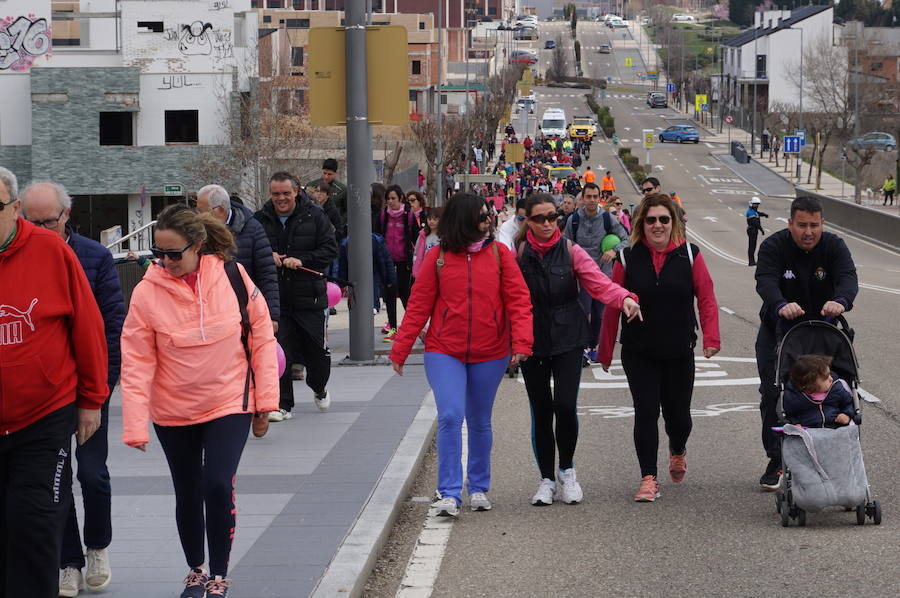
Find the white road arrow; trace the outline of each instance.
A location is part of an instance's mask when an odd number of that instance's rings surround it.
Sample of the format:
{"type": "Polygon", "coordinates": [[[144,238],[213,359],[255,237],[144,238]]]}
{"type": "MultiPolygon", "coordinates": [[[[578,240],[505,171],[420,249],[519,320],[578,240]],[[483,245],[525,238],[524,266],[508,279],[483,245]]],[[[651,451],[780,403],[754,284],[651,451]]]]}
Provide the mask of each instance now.
{"type": "Polygon", "coordinates": [[[716,217],[706,216],[701,219],[705,220],[710,221],[714,223],[718,222],[718,218],[716,217]]]}
{"type": "Polygon", "coordinates": [[[655,168],[659,170],[664,170],[665,166],[663,165],[656,165],[655,168]]]}
{"type": "Polygon", "coordinates": [[[622,128],[626,131],[630,131],[632,129],[629,127],[624,127],[622,128]]]}
{"type": "Polygon", "coordinates": [[[705,165],[700,165],[702,168],[708,171],[717,171],[722,169],[718,167],[713,167],[705,165]]]}
{"type": "Polygon", "coordinates": [[[783,222],[787,224],[788,222],[787,218],[779,217],[775,219],[783,222]]]}

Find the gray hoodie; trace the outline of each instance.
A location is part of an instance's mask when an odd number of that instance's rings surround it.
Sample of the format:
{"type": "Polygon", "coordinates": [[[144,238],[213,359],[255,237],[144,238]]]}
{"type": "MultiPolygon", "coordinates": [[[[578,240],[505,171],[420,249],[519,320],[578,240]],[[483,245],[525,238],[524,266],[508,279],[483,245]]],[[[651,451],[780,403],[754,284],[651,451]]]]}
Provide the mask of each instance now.
{"type": "Polygon", "coordinates": [[[591,256],[606,275],[611,278],[613,261],[605,264],[600,261],[602,255],[601,246],[602,239],[609,234],[617,235],[621,241],[615,248],[616,252],[628,246],[628,233],[616,217],[611,214],[606,218],[611,224],[610,230],[606,229],[603,216],[605,210],[598,205],[598,212],[593,216],[588,216],[583,207],[579,208],[568,220],[564,234],[568,238],[574,243],[580,246],[591,256]],[[578,223],[576,239],[573,225],[574,221],[578,223]]]}

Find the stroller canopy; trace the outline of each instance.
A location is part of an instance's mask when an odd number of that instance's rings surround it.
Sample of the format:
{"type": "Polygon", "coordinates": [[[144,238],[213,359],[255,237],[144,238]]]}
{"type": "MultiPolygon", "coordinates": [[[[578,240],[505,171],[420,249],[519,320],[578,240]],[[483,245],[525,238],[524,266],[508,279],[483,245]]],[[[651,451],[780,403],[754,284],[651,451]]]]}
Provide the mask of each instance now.
{"type": "Polygon", "coordinates": [[[842,316],[839,320],[841,328],[827,322],[815,320],[801,322],[792,327],[783,337],[778,350],[777,373],[779,381],[786,382],[790,368],[800,356],[810,354],[828,355],[832,357],[832,371],[849,383],[858,383],[858,362],[851,341],[852,333],[842,316]]]}

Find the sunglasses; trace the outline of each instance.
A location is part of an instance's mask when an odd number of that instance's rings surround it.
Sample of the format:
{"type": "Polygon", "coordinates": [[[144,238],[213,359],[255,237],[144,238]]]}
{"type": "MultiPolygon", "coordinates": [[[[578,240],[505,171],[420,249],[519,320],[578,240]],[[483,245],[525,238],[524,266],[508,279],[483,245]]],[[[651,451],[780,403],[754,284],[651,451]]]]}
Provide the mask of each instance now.
{"type": "Polygon", "coordinates": [[[479,218],[479,222],[486,222],[490,221],[491,217],[491,215],[487,212],[481,212],[479,218]]]}
{"type": "Polygon", "coordinates": [[[546,215],[541,214],[529,217],[529,221],[539,224],[543,224],[547,222],[553,223],[558,219],[558,215],[556,212],[546,215]]]}
{"type": "Polygon", "coordinates": [[[0,202],[0,211],[4,211],[3,210],[6,206],[10,205],[16,201],[18,201],[14,199],[7,202],[0,202]]]}
{"type": "Polygon", "coordinates": [[[656,223],[657,219],[661,224],[665,225],[670,223],[671,217],[667,215],[656,217],[658,216],[646,216],[644,219],[645,223],[652,225],[656,223]]]}
{"type": "Polygon", "coordinates": [[[190,244],[181,250],[163,250],[152,246],[150,250],[153,256],[159,259],[167,258],[173,261],[181,261],[184,253],[194,245],[190,244]]]}
{"type": "Polygon", "coordinates": [[[650,187],[651,188],[641,188],[642,195],[643,194],[645,194],[653,192],[654,188],[650,187]]]}
{"type": "Polygon", "coordinates": [[[619,207],[623,206],[623,203],[621,202],[615,202],[614,205],[615,206],[619,207]]]}

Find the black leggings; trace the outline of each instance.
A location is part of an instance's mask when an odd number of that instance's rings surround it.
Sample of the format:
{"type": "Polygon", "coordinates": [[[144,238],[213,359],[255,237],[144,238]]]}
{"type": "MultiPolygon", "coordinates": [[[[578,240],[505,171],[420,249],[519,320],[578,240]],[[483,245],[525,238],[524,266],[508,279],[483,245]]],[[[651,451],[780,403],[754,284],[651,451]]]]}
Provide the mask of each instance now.
{"type": "Polygon", "coordinates": [[[692,428],[690,409],[694,378],[694,353],[679,358],[655,359],[622,347],[622,364],[626,374],[635,409],[634,440],[642,477],[648,475],[657,476],[658,420],[661,408],[669,443],[670,454],[682,454],[686,449],[686,444],[692,428]]]}
{"type": "Polygon", "coordinates": [[[236,522],[234,495],[234,478],[248,435],[252,414],[239,413],[198,424],[183,426],[154,426],[169,465],[176,496],[176,522],[188,567],[197,567],[204,563],[204,534],[209,544],[209,574],[226,577],[236,522]]]}
{"type": "Polygon", "coordinates": [[[532,438],[535,455],[542,478],[555,479],[555,448],[559,449],[559,470],[572,468],[579,428],[576,407],[582,369],[582,351],[580,347],[564,353],[549,357],[532,357],[523,362],[521,367],[532,412],[532,438]],[[554,383],[552,391],[550,385],[551,375],[554,383]],[[554,415],[556,425],[554,437],[554,415]]]}
{"type": "Polygon", "coordinates": [[[411,266],[406,262],[394,262],[397,276],[397,282],[395,286],[391,287],[385,287],[384,297],[389,324],[391,328],[398,328],[396,300],[399,297],[405,310],[409,300],[411,285],[411,266]]]}

